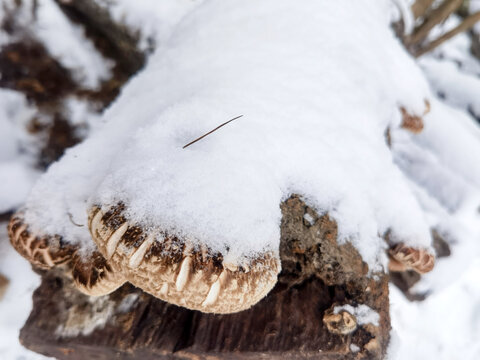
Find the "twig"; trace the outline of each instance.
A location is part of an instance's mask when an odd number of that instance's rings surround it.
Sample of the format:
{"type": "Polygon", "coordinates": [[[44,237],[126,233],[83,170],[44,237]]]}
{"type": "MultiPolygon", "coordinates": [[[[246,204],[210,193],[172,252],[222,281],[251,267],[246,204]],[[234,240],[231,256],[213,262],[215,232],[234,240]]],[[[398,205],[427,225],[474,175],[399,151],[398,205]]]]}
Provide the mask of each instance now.
{"type": "Polygon", "coordinates": [[[434,1],[435,0],[416,0],[414,4],[413,4],[411,8],[414,18],[417,19],[424,16],[429,8],[430,8],[434,1]]]}
{"type": "Polygon", "coordinates": [[[67,214],[69,218],[73,225],[77,226],[78,227],[82,227],[85,225],[79,224],[77,224],[73,219],[73,215],[69,212],[67,212],[67,214]]]}
{"type": "Polygon", "coordinates": [[[240,115],[236,117],[231,119],[228,121],[222,124],[205,134],[189,143],[182,147],[184,149],[198,141],[202,139],[210,134],[214,132],[220,128],[237,119],[242,117],[244,115],[240,115]]]}
{"type": "Polygon", "coordinates": [[[415,53],[415,57],[418,57],[426,53],[431,51],[443,43],[456,35],[469,29],[474,26],[476,22],[480,21],[480,12],[477,12],[464,19],[464,21],[457,26],[451,30],[447,32],[435,40],[434,40],[423,47],[415,53]]]}
{"type": "Polygon", "coordinates": [[[427,16],[425,20],[420,26],[416,28],[413,34],[406,39],[407,46],[413,46],[418,44],[426,38],[431,30],[438,24],[444,21],[448,16],[459,8],[462,4],[462,0],[445,0],[439,7],[434,10],[427,16]]]}

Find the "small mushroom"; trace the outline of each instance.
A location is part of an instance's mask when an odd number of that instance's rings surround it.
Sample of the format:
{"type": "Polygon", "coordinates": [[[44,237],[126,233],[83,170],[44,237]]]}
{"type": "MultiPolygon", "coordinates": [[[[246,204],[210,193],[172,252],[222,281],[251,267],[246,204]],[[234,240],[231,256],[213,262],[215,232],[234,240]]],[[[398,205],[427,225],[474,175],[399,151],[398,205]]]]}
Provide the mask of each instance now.
{"type": "Polygon", "coordinates": [[[226,313],[236,312],[249,308],[265,296],[277,282],[277,275],[280,269],[280,263],[278,255],[270,253],[261,254],[247,264],[239,266],[224,261],[223,257],[204,246],[195,248],[183,239],[168,235],[159,230],[144,230],[141,225],[128,222],[124,215],[125,204],[119,204],[109,207],[96,206],[89,211],[89,229],[99,251],[116,271],[121,272],[129,282],[154,296],[174,304],[203,312],[226,313]],[[103,208],[109,209],[104,213],[103,208]]]}
{"type": "Polygon", "coordinates": [[[402,120],[401,127],[411,132],[416,134],[419,133],[423,130],[424,126],[422,117],[415,115],[413,115],[409,114],[405,108],[401,107],[400,109],[402,114],[402,120]]]}
{"type": "Polygon", "coordinates": [[[329,332],[338,335],[347,335],[351,333],[356,330],[357,326],[357,321],[356,317],[345,310],[341,310],[337,313],[334,312],[332,308],[324,314],[323,321],[327,328],[329,332]]]}
{"type": "Polygon", "coordinates": [[[435,256],[427,251],[426,249],[421,249],[409,247],[402,243],[399,243],[390,248],[388,252],[390,259],[389,267],[390,271],[397,271],[413,270],[421,274],[426,273],[432,270],[435,264],[435,256]]]}
{"type": "Polygon", "coordinates": [[[425,100],[425,109],[423,115],[421,116],[416,115],[408,113],[404,107],[399,107],[402,114],[402,120],[401,127],[413,133],[418,134],[423,130],[424,126],[423,119],[422,117],[429,113],[430,109],[430,102],[427,100],[425,100]]]}
{"type": "Polygon", "coordinates": [[[423,117],[430,112],[430,102],[425,99],[425,109],[422,115],[420,116],[408,113],[404,107],[400,107],[400,111],[402,114],[402,122],[401,127],[404,129],[416,134],[420,133],[423,129],[424,125],[423,124],[423,117]]]}

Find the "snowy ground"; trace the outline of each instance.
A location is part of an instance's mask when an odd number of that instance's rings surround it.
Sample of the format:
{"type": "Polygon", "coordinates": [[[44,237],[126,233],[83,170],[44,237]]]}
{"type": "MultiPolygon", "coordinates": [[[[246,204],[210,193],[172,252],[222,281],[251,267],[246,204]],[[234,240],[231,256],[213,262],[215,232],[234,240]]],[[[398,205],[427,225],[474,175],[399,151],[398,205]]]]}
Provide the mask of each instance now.
{"type": "MultiPolygon", "coordinates": [[[[395,160],[405,173],[410,172],[411,186],[432,223],[442,220],[444,227],[456,236],[451,244],[452,256],[438,260],[436,268],[415,287],[418,291],[431,293],[424,302],[409,302],[395,286],[391,286],[392,339],[389,351],[389,360],[420,359],[458,359],[475,360],[480,358],[480,243],[480,219],[472,210],[477,204],[473,204],[470,197],[479,180],[477,163],[479,143],[471,148],[467,147],[478,132],[472,116],[480,117],[480,63],[468,54],[468,37],[461,35],[418,62],[434,93],[440,98],[433,101],[434,110],[429,116],[425,132],[412,143],[401,134],[393,134],[395,160]],[[442,135],[463,136],[452,139],[453,148],[465,150],[463,162],[454,154],[441,152],[443,143],[429,142],[434,135],[427,125],[445,121],[445,129],[450,130],[447,125],[452,119],[465,124],[460,134],[457,127],[442,135]],[[451,192],[434,182],[438,178],[448,179],[451,192]],[[424,159],[410,158],[412,149],[425,155],[424,159]],[[426,166],[436,171],[422,177],[421,170],[426,166]],[[414,168],[411,159],[418,160],[421,167],[414,168]],[[408,141],[408,148],[402,147],[408,141]],[[435,158],[430,156],[433,150],[435,158]]],[[[0,223],[0,272],[11,280],[4,298],[0,302],[0,358],[11,360],[32,360],[45,358],[22,348],[18,341],[18,332],[27,317],[31,307],[31,295],[40,280],[25,261],[10,247],[6,237],[5,224],[0,223]]],[[[18,144],[26,143],[26,136],[18,125],[23,123],[31,110],[21,97],[0,90],[0,178],[5,185],[0,190],[0,211],[16,207],[23,203],[29,189],[38,175],[31,167],[31,158],[18,152],[18,144]]],[[[146,48],[150,37],[160,44],[166,37],[170,27],[201,2],[184,0],[159,2],[142,0],[143,6],[131,7],[131,1],[121,0],[113,8],[114,16],[143,31],[142,46],[146,48]]],[[[97,59],[97,53],[92,59],[85,57],[90,45],[86,43],[82,56],[66,55],[65,62],[69,68],[84,67],[98,70],[83,76],[85,81],[93,86],[108,70],[108,65],[97,59]]],[[[48,16],[59,16],[57,11],[48,12],[51,2],[45,0],[46,22],[40,27],[45,30],[40,36],[61,57],[67,41],[60,41],[60,48],[52,44],[58,40],[48,22],[48,16]]],[[[76,42],[82,42],[78,28],[71,33],[76,42]]]]}
{"type": "Polygon", "coordinates": [[[0,273],[7,277],[11,281],[4,296],[0,301],[0,358],[6,360],[38,360],[47,358],[32,352],[22,347],[18,342],[19,331],[28,317],[32,304],[32,294],[35,289],[40,283],[40,277],[32,271],[30,264],[23,259],[10,245],[7,238],[6,227],[6,223],[0,223],[0,273]]]}

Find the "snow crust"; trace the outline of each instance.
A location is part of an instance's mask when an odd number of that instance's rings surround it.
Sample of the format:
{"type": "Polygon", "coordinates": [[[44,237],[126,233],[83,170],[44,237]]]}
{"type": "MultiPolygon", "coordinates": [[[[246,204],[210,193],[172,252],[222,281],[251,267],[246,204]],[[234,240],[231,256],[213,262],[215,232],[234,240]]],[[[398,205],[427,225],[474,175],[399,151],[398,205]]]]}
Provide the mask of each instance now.
{"type": "Polygon", "coordinates": [[[308,1],[301,7],[291,0],[271,1],[259,3],[238,1],[206,1],[187,14],[150,59],[146,69],[130,83],[104,117],[105,126],[82,144],[70,150],[37,184],[27,204],[27,221],[39,230],[62,235],[70,241],[92,246],[87,229],[72,226],[67,214],[71,212],[76,222],[86,224],[86,209],[95,204],[114,205],[121,201],[128,205],[128,216],[132,221],[189,238],[196,244],[202,242],[236,261],[266,251],[277,252],[279,243],[280,202],[293,193],[298,193],[320,212],[328,212],[338,221],[341,241],[349,240],[356,246],[373,271],[384,262],[382,234],[390,228],[398,240],[424,247],[431,245],[429,231],[419,204],[394,163],[383,135],[388,125],[399,122],[399,105],[420,114],[424,111],[424,100],[430,96],[427,84],[414,62],[405,52],[389,28],[390,3],[386,1],[374,5],[367,1],[351,1],[341,10],[331,2],[308,1]],[[184,145],[238,114],[244,116],[184,150],[184,145]]]}

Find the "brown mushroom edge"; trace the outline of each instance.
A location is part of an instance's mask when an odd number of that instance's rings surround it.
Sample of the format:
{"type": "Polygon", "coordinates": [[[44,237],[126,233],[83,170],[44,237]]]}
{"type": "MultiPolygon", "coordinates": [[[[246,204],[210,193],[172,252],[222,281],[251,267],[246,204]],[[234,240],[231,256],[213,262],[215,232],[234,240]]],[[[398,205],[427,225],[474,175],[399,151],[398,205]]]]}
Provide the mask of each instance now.
{"type": "Polygon", "coordinates": [[[277,276],[280,270],[280,258],[271,252],[264,253],[240,266],[226,263],[220,253],[215,253],[205,246],[193,247],[183,240],[159,231],[152,230],[146,231],[139,225],[128,222],[125,216],[125,205],[118,204],[113,206],[93,207],[89,213],[89,229],[98,249],[116,271],[121,272],[129,282],[156,297],[168,302],[194,310],[211,313],[231,313],[248,309],[268,294],[277,282],[277,276]]]}
{"type": "Polygon", "coordinates": [[[426,249],[409,247],[402,243],[400,243],[393,246],[389,249],[388,254],[390,259],[389,266],[389,271],[400,272],[409,270],[413,270],[420,274],[424,274],[433,270],[435,263],[435,256],[426,250],[426,249]]]}
{"type": "Polygon", "coordinates": [[[109,263],[97,250],[92,253],[80,256],[77,253],[72,260],[72,272],[73,282],[78,290],[87,295],[94,296],[100,296],[109,294],[121,287],[126,281],[125,277],[119,272],[115,271],[109,263]]]}
{"type": "Polygon", "coordinates": [[[31,263],[35,268],[43,270],[48,270],[58,266],[63,266],[68,274],[72,275],[74,283],[78,290],[87,295],[94,296],[99,296],[109,294],[125,283],[125,279],[121,274],[114,272],[112,268],[98,251],[80,254],[78,246],[72,245],[67,243],[58,235],[37,235],[30,230],[28,225],[24,221],[23,213],[20,212],[12,216],[8,226],[8,233],[11,243],[17,252],[31,263]]]}
{"type": "Polygon", "coordinates": [[[59,236],[40,236],[31,232],[27,224],[24,222],[23,213],[20,212],[13,215],[8,225],[8,234],[12,245],[19,254],[25,258],[34,266],[40,269],[47,270],[59,265],[64,264],[69,262],[77,248],[67,243],[59,236]]]}
{"type": "Polygon", "coordinates": [[[424,122],[423,117],[429,113],[431,108],[430,103],[426,98],[424,101],[425,107],[424,111],[422,115],[418,115],[409,113],[404,107],[399,107],[402,115],[402,119],[401,128],[409,131],[415,134],[418,134],[422,132],[424,128],[424,122]]]}

